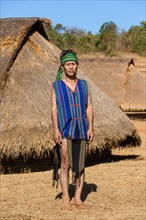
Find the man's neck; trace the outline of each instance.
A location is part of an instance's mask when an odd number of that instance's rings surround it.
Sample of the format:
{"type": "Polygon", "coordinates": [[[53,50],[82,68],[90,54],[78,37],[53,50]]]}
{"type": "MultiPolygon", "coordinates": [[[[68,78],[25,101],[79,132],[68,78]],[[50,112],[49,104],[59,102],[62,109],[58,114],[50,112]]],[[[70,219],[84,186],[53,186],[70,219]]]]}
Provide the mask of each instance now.
{"type": "Polygon", "coordinates": [[[66,81],[64,82],[71,83],[75,83],[77,80],[76,76],[70,77],[66,76],[64,80],[66,81]]]}

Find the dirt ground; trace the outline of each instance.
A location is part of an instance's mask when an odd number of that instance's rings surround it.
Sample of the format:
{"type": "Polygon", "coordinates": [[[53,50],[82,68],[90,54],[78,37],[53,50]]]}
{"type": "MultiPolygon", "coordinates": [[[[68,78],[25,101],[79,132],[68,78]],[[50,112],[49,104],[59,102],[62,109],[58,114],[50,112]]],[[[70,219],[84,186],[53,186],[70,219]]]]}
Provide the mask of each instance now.
{"type": "MultiPolygon", "coordinates": [[[[0,187],[1,199],[1,220],[7,219],[16,220],[92,220],[146,220],[146,196],[145,191],[146,181],[145,176],[146,172],[145,168],[146,162],[146,155],[145,151],[146,143],[146,121],[133,120],[133,122],[137,128],[142,140],[142,144],[140,148],[120,150],[116,149],[112,151],[112,155],[113,161],[111,162],[99,164],[86,168],[86,180],[83,191],[82,198],[88,206],[88,211],[83,211],[76,209],[72,211],[65,212],[60,209],[61,203],[61,192],[60,185],[58,189],[52,188],[52,171],[5,175],[1,175],[1,183],[0,187]]],[[[74,186],[70,184],[70,196],[73,197],[74,190],[74,186]]]]}

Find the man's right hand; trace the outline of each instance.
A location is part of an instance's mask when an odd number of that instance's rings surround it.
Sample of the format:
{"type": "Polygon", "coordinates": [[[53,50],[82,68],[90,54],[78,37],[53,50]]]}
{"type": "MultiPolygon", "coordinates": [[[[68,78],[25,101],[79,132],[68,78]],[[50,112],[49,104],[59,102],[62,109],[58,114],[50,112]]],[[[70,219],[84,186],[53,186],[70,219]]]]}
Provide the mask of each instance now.
{"type": "Polygon", "coordinates": [[[62,141],[62,136],[59,130],[56,130],[54,133],[54,139],[56,143],[57,144],[61,145],[62,141]]]}

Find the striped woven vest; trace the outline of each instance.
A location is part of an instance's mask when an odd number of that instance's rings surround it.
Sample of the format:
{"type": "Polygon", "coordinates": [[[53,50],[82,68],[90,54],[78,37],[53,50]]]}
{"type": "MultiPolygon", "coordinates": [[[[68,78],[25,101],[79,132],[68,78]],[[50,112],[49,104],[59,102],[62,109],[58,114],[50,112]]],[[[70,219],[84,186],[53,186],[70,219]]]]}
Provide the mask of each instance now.
{"type": "Polygon", "coordinates": [[[87,139],[87,134],[88,124],[86,112],[87,105],[88,99],[88,89],[87,82],[84,80],[78,79],[77,82],[75,90],[73,91],[66,85],[64,81],[60,80],[54,82],[53,85],[56,96],[56,100],[58,113],[58,126],[63,138],[80,139],[87,139]]]}

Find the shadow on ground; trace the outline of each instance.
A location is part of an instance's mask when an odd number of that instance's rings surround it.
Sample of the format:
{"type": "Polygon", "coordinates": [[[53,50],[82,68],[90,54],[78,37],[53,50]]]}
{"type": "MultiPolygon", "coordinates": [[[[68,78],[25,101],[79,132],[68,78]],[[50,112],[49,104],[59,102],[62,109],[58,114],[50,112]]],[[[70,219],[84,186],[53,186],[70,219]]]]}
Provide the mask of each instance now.
{"type": "MultiPolygon", "coordinates": [[[[15,160],[10,158],[5,158],[1,160],[0,173],[6,174],[21,173],[36,172],[40,172],[50,170],[54,169],[53,168],[53,154],[48,154],[50,155],[45,155],[45,157],[40,159],[41,158],[37,158],[31,157],[27,159],[25,159],[21,156],[20,156],[16,159],[15,160]]],[[[101,153],[99,151],[93,152],[88,155],[86,159],[86,167],[92,166],[98,164],[104,163],[117,162],[123,160],[143,160],[143,158],[139,155],[113,155],[111,154],[111,150],[106,150],[101,153]]]]}
{"type": "Polygon", "coordinates": [[[123,160],[143,160],[144,158],[140,155],[111,155],[108,161],[109,162],[117,162],[123,160]]]}
{"type": "MultiPolygon", "coordinates": [[[[81,200],[82,198],[82,201],[85,201],[88,196],[91,192],[96,192],[97,190],[97,186],[95,184],[91,183],[89,183],[85,182],[83,188],[81,200]]],[[[75,191],[75,186],[74,184],[70,184],[69,187],[69,193],[70,199],[71,201],[74,197],[75,191]]],[[[62,197],[62,192],[60,192],[55,198],[55,200],[63,198],[62,197]]]]}

